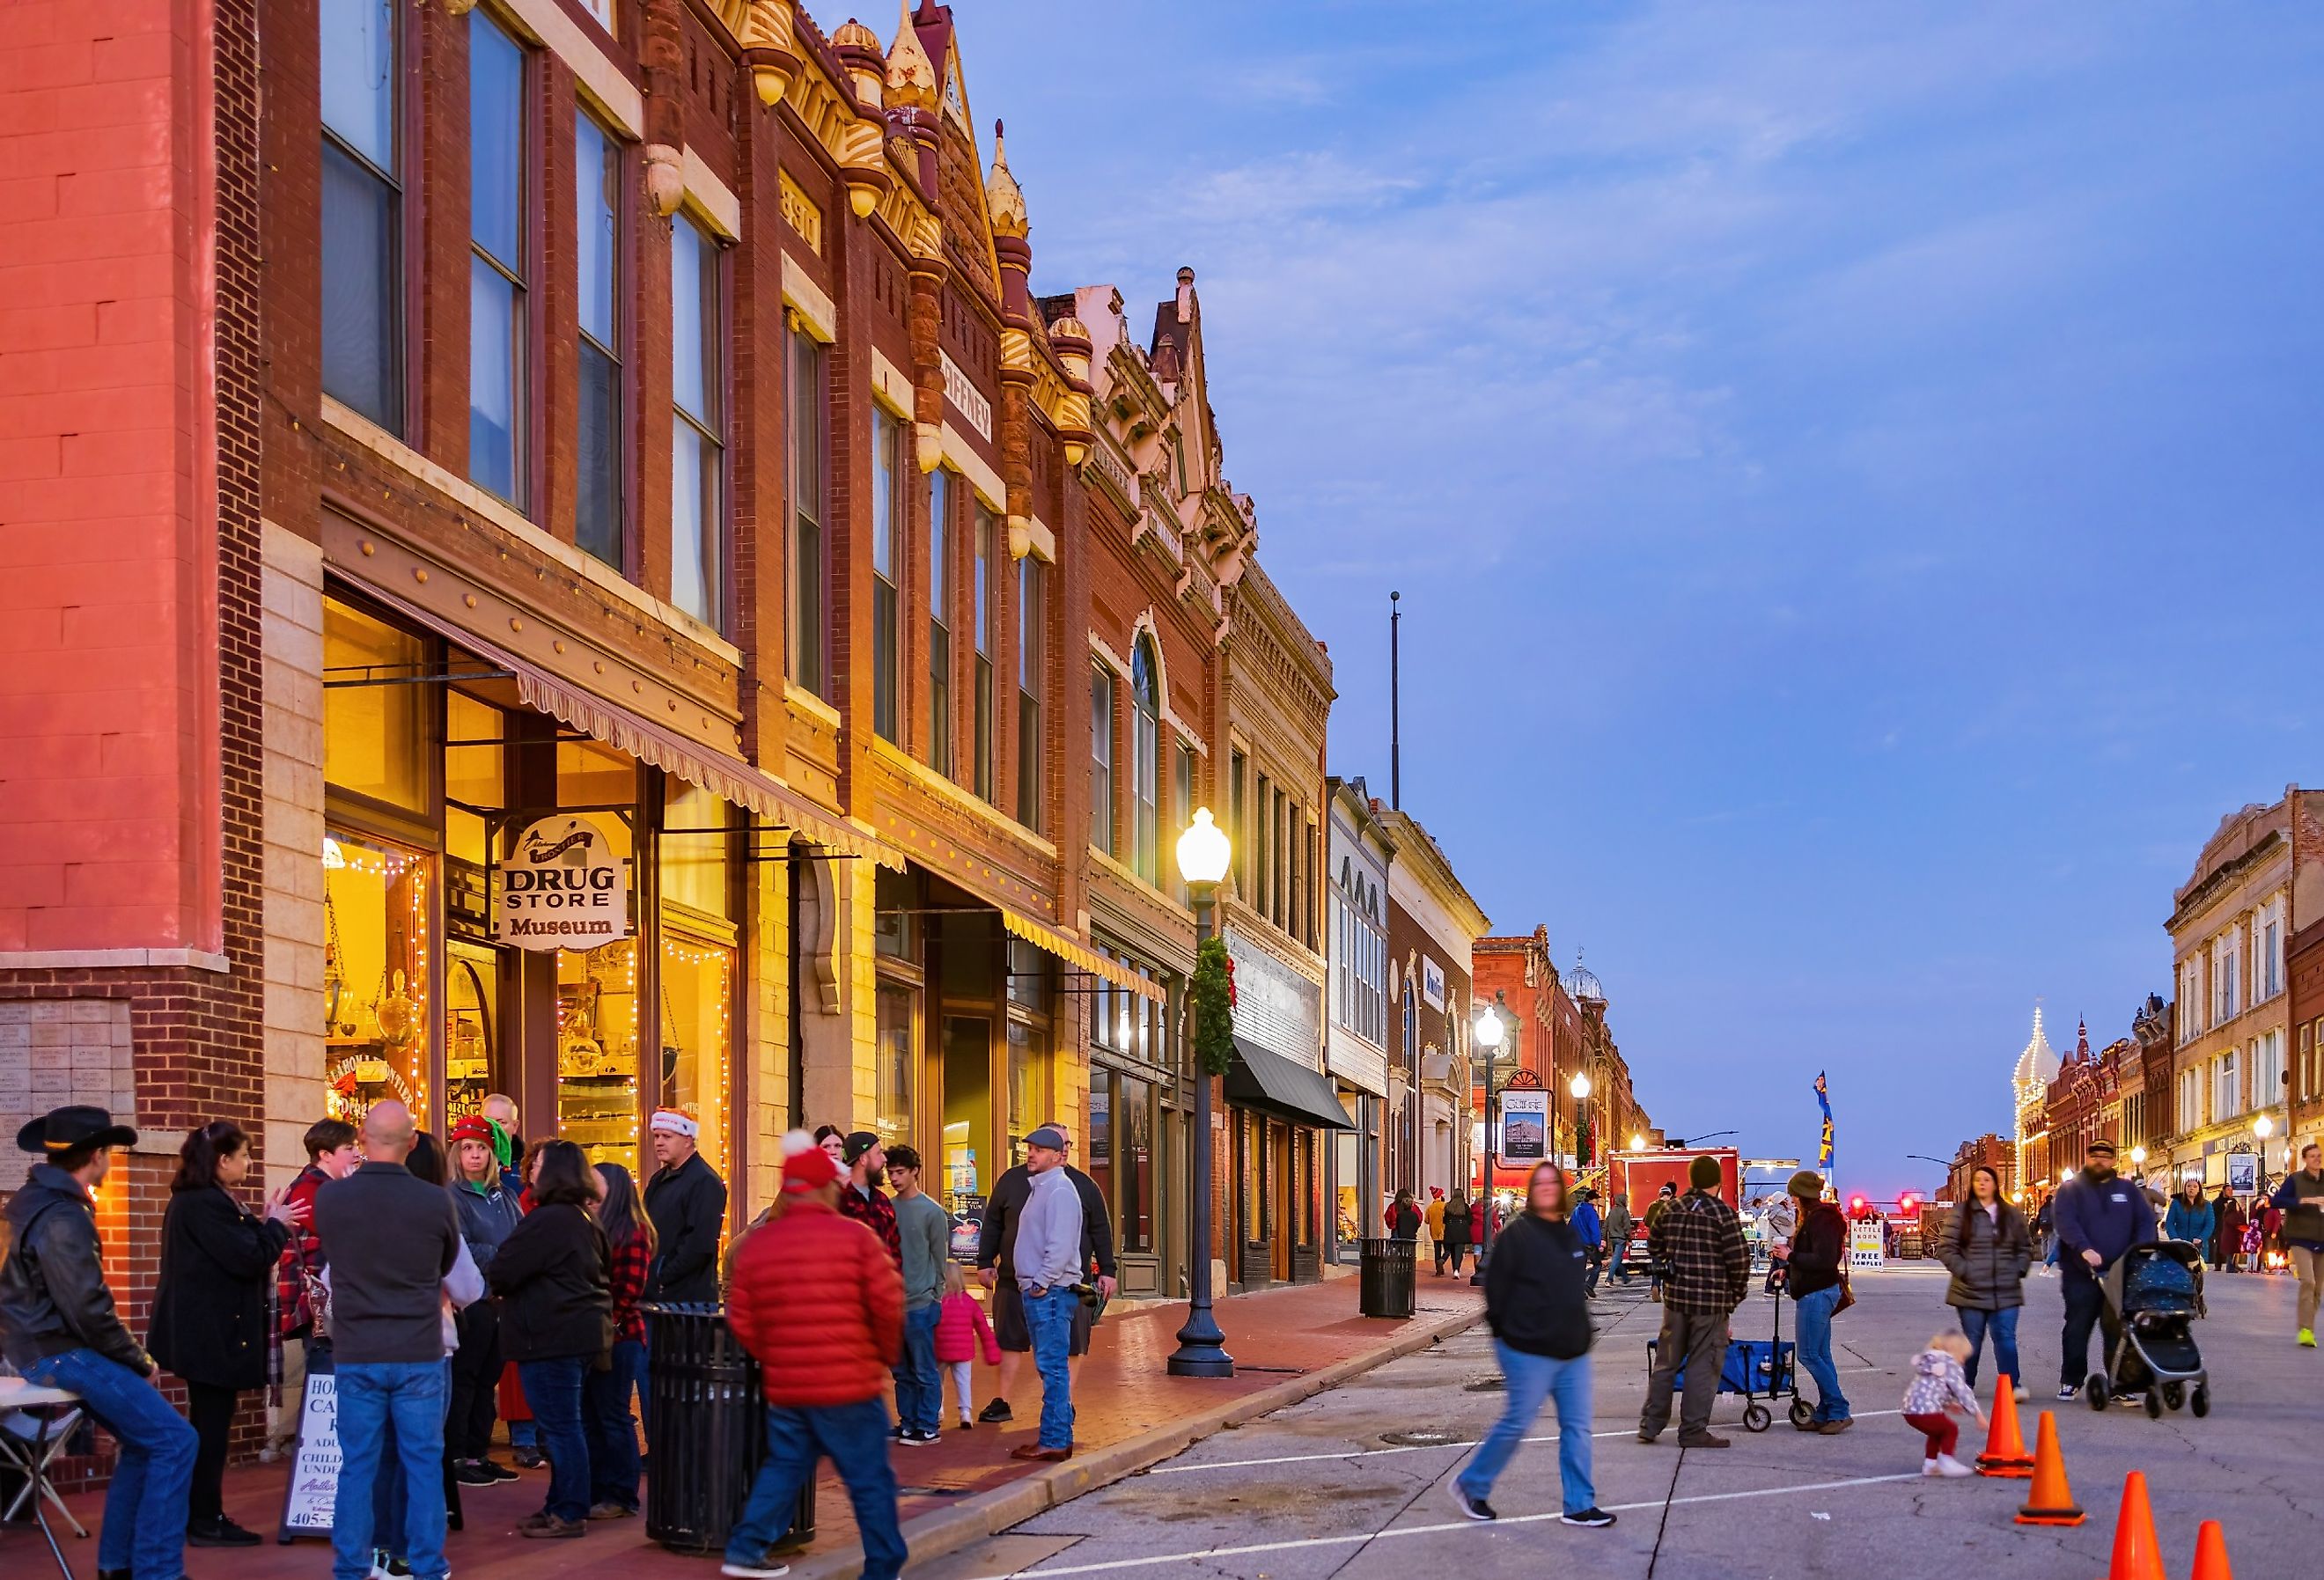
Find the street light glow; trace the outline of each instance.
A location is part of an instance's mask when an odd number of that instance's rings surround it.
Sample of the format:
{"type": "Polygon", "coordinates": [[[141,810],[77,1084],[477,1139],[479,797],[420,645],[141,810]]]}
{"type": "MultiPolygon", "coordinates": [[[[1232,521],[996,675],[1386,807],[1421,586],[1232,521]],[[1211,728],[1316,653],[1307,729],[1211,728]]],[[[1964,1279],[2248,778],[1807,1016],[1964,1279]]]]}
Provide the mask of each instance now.
{"type": "Polygon", "coordinates": [[[1642,1134],[1634,1133],[1630,1139],[1630,1150],[1634,1151],[1641,1151],[1645,1150],[1645,1139],[1642,1134]]]}
{"type": "Polygon", "coordinates": [[[2254,1133],[2264,1141],[2273,1133],[2273,1124],[2272,1115],[2263,1113],[2255,1118],[2253,1123],[2254,1133]]]}
{"type": "Polygon", "coordinates": [[[1577,1072],[1569,1084],[1569,1091],[1576,1100],[1585,1100],[1591,1091],[1591,1084],[1589,1077],[1585,1072],[1577,1072]]]}
{"type": "Polygon", "coordinates": [[[1227,836],[1215,824],[1208,808],[1197,808],[1187,827],[1176,841],[1176,856],[1183,879],[1191,883],[1216,884],[1225,877],[1231,858],[1231,846],[1227,836]]]}
{"type": "Polygon", "coordinates": [[[2135,1146],[2131,1150],[2130,1157],[2135,1166],[2143,1166],[2147,1155],[2146,1150],[2142,1146],[2135,1146]]]}
{"type": "Polygon", "coordinates": [[[1502,1044],[1504,1030],[1500,1017],[1497,1011],[1488,1009],[1477,1017],[1473,1029],[1474,1040],[1479,1047],[1489,1050],[1498,1049],[1502,1044]]]}

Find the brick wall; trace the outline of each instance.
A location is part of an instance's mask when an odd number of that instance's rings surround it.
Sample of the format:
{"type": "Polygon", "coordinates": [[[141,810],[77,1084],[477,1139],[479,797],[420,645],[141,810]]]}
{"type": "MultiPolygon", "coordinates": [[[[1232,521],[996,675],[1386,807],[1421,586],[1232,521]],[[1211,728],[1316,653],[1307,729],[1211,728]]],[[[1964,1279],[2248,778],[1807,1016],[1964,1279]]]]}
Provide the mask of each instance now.
{"type": "Polygon", "coordinates": [[[325,1113],[323,871],[319,857],[323,838],[322,558],[317,545],[270,522],[265,528],[262,646],[264,664],[263,816],[264,929],[262,979],[266,1125],[270,1187],[285,1184],[304,1162],[303,1132],[325,1113]]]}

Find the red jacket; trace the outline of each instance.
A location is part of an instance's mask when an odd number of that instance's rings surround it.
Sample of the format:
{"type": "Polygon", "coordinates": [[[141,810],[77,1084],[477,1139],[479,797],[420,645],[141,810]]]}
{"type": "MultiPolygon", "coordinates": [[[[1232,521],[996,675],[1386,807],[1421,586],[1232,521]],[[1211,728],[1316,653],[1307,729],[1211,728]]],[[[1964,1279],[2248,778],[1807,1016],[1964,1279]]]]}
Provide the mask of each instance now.
{"type": "Polygon", "coordinates": [[[775,1406],[813,1409],[857,1403],[883,1394],[902,1348],[903,1289],[898,1268],[873,1231],[815,1200],[793,1200],[781,1216],[751,1232],[740,1249],[728,1293],[728,1322],[745,1349],[760,1363],[765,1396],[775,1406]]]}
{"type": "Polygon", "coordinates": [[[954,1363],[975,1360],[981,1347],[988,1365],[999,1365],[1000,1354],[995,1336],[984,1311],[973,1297],[964,1292],[943,1298],[934,1343],[936,1357],[940,1363],[954,1363]]]}

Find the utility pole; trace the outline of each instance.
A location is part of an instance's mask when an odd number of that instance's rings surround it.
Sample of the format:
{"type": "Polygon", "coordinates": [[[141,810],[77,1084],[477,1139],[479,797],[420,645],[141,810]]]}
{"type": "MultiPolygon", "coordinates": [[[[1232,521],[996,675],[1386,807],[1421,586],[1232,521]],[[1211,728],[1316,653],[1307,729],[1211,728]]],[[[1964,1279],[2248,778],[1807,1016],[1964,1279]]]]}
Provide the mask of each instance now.
{"type": "Polygon", "coordinates": [[[1391,808],[1400,810],[1400,591],[1391,591],[1391,808]]]}

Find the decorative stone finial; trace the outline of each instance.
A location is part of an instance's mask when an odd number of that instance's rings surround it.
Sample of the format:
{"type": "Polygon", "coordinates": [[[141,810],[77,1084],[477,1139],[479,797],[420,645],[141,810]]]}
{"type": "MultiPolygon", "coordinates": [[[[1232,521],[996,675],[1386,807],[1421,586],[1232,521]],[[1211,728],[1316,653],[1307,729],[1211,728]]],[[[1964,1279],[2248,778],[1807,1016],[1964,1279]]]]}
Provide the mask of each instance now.
{"type": "Polygon", "coordinates": [[[995,120],[995,152],[987,187],[988,214],[995,234],[1021,240],[1028,235],[1029,224],[1024,197],[1006,162],[1003,122],[995,120]]]}
{"type": "Polygon", "coordinates": [[[908,0],[899,0],[899,32],[887,56],[887,103],[890,107],[934,109],[940,100],[936,69],[918,38],[908,0]]]}

